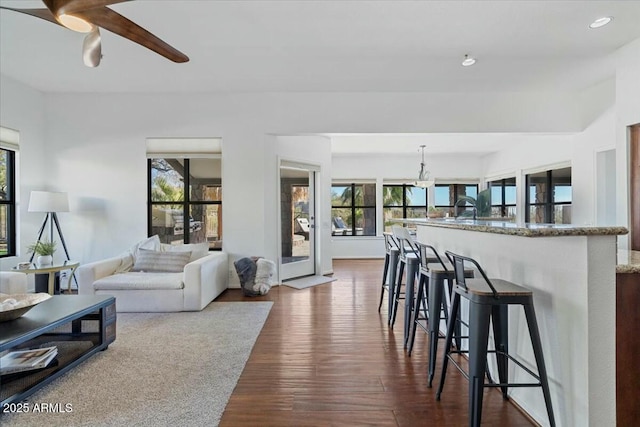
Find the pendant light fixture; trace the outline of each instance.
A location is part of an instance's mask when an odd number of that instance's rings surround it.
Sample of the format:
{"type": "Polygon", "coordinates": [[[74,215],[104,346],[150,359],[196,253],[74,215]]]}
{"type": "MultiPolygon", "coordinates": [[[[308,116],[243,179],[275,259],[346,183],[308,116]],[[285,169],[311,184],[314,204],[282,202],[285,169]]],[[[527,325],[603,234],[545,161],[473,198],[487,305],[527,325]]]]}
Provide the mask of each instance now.
{"type": "Polygon", "coordinates": [[[419,175],[417,180],[413,184],[414,186],[422,188],[427,188],[431,187],[435,184],[434,180],[430,179],[430,172],[424,167],[426,166],[424,158],[424,154],[425,144],[420,146],[422,154],[421,159],[419,175]]]}

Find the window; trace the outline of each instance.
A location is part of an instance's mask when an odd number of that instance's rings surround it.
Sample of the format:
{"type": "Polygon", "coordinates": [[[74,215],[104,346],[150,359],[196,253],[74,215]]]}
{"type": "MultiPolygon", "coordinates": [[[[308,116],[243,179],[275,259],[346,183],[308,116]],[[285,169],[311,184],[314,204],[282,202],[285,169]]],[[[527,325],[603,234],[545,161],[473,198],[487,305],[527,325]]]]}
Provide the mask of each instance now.
{"type": "Polygon", "coordinates": [[[434,188],[435,194],[435,207],[440,209],[449,214],[449,216],[473,216],[473,209],[471,204],[467,202],[463,205],[462,203],[456,208],[455,206],[456,202],[460,196],[469,196],[477,199],[478,191],[478,184],[436,184],[434,188]]]}
{"type": "Polygon", "coordinates": [[[514,219],[516,216],[516,179],[513,177],[489,182],[488,186],[490,190],[491,198],[491,217],[497,217],[510,218],[514,219]]]}
{"type": "Polygon", "coordinates": [[[15,215],[15,152],[11,150],[0,148],[0,257],[16,256],[16,238],[15,215]]]}
{"type": "Polygon", "coordinates": [[[149,158],[148,163],[148,235],[158,234],[162,242],[171,244],[208,242],[210,249],[222,250],[222,207],[221,160],[216,158],[198,158],[188,159],[166,158],[149,158]]]}
{"type": "Polygon", "coordinates": [[[332,185],[331,198],[332,202],[332,235],[337,236],[376,236],[376,184],[353,184],[338,184],[332,185]]]}
{"type": "Polygon", "coordinates": [[[394,224],[391,220],[401,218],[425,218],[427,213],[427,189],[404,184],[396,185],[383,185],[383,208],[384,230],[389,232],[394,224]]]}
{"type": "Polygon", "coordinates": [[[526,201],[525,221],[532,223],[547,223],[566,224],[571,223],[571,206],[572,200],[571,167],[545,171],[533,174],[526,175],[526,184],[527,188],[526,201]]]}

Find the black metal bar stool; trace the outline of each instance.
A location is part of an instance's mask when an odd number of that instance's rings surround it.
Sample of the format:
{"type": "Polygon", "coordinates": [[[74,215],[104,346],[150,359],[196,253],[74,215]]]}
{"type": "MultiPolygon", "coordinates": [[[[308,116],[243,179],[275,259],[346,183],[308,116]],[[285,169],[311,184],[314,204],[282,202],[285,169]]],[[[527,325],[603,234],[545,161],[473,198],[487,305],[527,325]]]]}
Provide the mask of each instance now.
{"type": "MultiPolygon", "coordinates": [[[[412,351],[415,340],[416,330],[419,327],[428,333],[428,328],[430,315],[429,304],[429,283],[430,259],[433,259],[434,255],[429,258],[426,248],[430,246],[417,242],[420,258],[419,272],[418,270],[419,279],[415,297],[416,305],[411,321],[411,326],[409,339],[407,347],[407,355],[411,356],[412,351]]],[[[436,257],[437,253],[434,252],[436,257]]]]}
{"type": "MultiPolygon", "coordinates": [[[[414,315],[408,349],[410,355],[414,342],[417,327],[423,328],[429,337],[428,378],[428,386],[431,387],[435,372],[438,342],[441,337],[439,331],[440,321],[444,320],[448,326],[448,311],[453,285],[454,273],[452,265],[444,260],[433,246],[418,242],[421,263],[420,268],[420,279],[416,296],[417,302],[424,298],[428,300],[428,311],[422,316],[418,306],[414,311],[414,315]],[[425,320],[429,321],[423,324],[425,320]]],[[[474,278],[474,269],[464,269],[465,278],[474,278]]],[[[460,338],[460,326],[458,321],[455,326],[455,336],[460,338]]],[[[455,346],[460,347],[460,343],[458,339],[455,346]]]]}
{"type": "Polygon", "coordinates": [[[390,321],[393,307],[395,282],[400,250],[397,240],[394,238],[392,233],[385,232],[383,233],[385,245],[385,261],[383,270],[381,291],[378,312],[380,312],[384,297],[385,289],[388,294],[388,324],[390,321]]]}
{"type": "Polygon", "coordinates": [[[406,283],[404,295],[405,304],[404,323],[404,347],[407,347],[410,325],[414,303],[414,297],[415,281],[419,267],[419,254],[417,245],[407,228],[400,226],[392,226],[393,234],[399,245],[400,250],[399,261],[399,268],[396,286],[394,290],[394,304],[391,322],[390,326],[393,327],[396,319],[399,301],[402,299],[402,279],[405,267],[406,265],[406,283]]]}
{"type": "Polygon", "coordinates": [[[446,254],[453,264],[456,284],[449,315],[441,377],[436,399],[440,400],[445,380],[447,367],[449,359],[458,368],[469,381],[469,398],[470,426],[480,426],[481,421],[483,394],[484,387],[500,387],[504,399],[508,399],[507,391],[509,387],[542,387],[550,425],[555,426],[549,387],[540,338],[533,302],[532,291],[502,279],[490,279],[475,260],[447,251],[446,254]],[[538,375],[508,353],[508,305],[523,305],[537,367],[538,375]],[[451,348],[461,296],[469,300],[469,352],[460,350],[452,351],[451,348]],[[508,383],[508,363],[509,359],[539,382],[530,383],[508,383]],[[499,382],[486,384],[483,379],[487,368],[487,353],[496,353],[499,382]],[[465,280],[465,262],[473,264],[483,279],[465,280]],[[468,353],[469,371],[467,374],[450,354],[468,353]],[[488,350],[488,341],[490,320],[493,324],[493,330],[495,350],[488,350]]]}

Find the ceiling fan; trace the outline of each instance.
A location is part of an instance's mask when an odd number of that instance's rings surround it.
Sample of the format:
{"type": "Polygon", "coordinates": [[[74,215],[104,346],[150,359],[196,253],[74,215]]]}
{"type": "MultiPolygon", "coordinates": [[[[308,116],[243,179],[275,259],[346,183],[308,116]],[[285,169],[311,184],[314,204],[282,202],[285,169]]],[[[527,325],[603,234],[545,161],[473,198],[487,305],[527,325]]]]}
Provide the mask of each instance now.
{"type": "Polygon", "coordinates": [[[101,40],[99,28],[103,28],[141,45],[175,62],[180,63],[189,61],[188,57],[140,26],[114,11],[106,6],[131,0],[42,0],[47,9],[23,9],[0,6],[1,9],[5,9],[37,17],[62,26],[77,32],[88,33],[84,40],[83,47],[83,62],[90,67],[97,67],[102,57],[101,50],[101,40]]]}

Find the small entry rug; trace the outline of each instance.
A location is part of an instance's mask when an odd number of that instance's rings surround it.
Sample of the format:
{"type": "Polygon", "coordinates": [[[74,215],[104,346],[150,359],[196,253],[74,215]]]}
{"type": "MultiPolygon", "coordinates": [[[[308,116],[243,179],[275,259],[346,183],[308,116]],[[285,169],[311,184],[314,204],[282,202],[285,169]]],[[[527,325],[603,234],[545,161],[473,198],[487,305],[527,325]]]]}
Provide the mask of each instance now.
{"type": "Polygon", "coordinates": [[[308,276],[292,280],[286,281],[282,283],[283,285],[297,289],[303,289],[322,284],[329,283],[333,281],[338,280],[336,278],[318,275],[308,276]]]}

